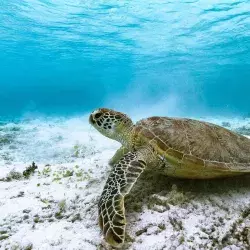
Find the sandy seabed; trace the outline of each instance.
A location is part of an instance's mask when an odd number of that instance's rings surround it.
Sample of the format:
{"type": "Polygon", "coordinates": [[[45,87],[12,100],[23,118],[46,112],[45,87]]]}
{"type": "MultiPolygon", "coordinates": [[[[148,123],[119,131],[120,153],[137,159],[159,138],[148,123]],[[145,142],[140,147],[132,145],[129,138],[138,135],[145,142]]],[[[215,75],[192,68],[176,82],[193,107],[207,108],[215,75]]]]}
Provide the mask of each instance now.
{"type": "MultiPolygon", "coordinates": [[[[15,123],[1,123],[0,128],[0,192],[0,249],[77,249],[90,250],[107,248],[102,239],[98,225],[97,210],[97,204],[101,193],[110,170],[108,161],[119,147],[118,143],[104,137],[94,130],[87,122],[87,116],[67,119],[40,119],[15,123]],[[18,177],[14,171],[21,172],[34,161],[38,167],[34,174],[27,179],[18,177]],[[8,182],[4,180],[7,176],[11,177],[8,182]]],[[[250,249],[250,177],[245,177],[207,181],[182,180],[146,173],[145,172],[126,199],[127,229],[126,241],[123,249],[139,250],[186,249],[220,249],[227,250],[250,249]]],[[[206,120],[226,126],[243,133],[250,131],[250,119],[210,119],[206,120]]]]}

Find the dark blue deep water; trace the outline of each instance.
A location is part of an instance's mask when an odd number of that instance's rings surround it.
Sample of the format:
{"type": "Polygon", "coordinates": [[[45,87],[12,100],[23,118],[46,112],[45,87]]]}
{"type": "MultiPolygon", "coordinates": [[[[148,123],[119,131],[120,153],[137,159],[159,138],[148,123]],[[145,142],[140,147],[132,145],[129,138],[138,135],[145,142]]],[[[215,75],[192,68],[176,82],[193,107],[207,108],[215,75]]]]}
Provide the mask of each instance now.
{"type": "Polygon", "coordinates": [[[66,115],[81,114],[103,105],[122,110],[153,110],[157,113],[171,113],[185,115],[250,115],[250,1],[222,0],[175,0],[165,1],[161,0],[149,1],[136,0],[130,1],[106,0],[0,0],[0,116],[19,117],[27,113],[51,115],[66,115]]]}

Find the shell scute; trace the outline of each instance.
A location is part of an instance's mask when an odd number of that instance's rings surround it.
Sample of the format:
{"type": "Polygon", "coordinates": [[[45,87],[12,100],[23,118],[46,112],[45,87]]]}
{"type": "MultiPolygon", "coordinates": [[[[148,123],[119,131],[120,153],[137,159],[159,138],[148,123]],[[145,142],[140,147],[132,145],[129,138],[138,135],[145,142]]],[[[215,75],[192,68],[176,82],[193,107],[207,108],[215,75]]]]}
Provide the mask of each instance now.
{"type": "Polygon", "coordinates": [[[162,150],[166,152],[168,149],[169,151],[169,146],[160,139],[156,138],[155,143],[156,141],[157,146],[162,150]]]}
{"type": "Polygon", "coordinates": [[[167,159],[170,155],[171,158],[175,158],[177,160],[181,161],[184,155],[183,153],[177,150],[171,149],[173,148],[171,148],[167,150],[166,153],[166,155],[167,159]]]}
{"type": "Polygon", "coordinates": [[[229,166],[225,163],[224,162],[210,161],[205,161],[205,166],[208,170],[209,169],[217,170],[224,171],[222,170],[227,171],[225,170],[229,171],[230,171],[230,170],[229,166]]]}
{"type": "Polygon", "coordinates": [[[183,165],[195,167],[203,167],[204,169],[205,165],[204,160],[201,159],[193,156],[191,155],[184,155],[182,163],[183,165]]]}

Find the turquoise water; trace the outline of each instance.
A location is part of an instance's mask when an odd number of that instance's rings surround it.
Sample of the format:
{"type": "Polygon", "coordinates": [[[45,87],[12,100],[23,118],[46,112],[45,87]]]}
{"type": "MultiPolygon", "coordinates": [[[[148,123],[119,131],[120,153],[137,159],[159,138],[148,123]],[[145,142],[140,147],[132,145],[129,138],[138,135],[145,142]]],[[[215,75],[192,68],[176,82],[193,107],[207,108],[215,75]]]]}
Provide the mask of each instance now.
{"type": "Polygon", "coordinates": [[[217,0],[189,1],[174,0],[166,1],[156,0],[151,3],[139,0],[130,1],[72,0],[0,0],[0,116],[19,117],[28,113],[36,115],[65,115],[82,114],[100,106],[106,106],[117,109],[130,111],[141,110],[164,114],[189,115],[248,115],[250,111],[250,1],[217,0]]]}

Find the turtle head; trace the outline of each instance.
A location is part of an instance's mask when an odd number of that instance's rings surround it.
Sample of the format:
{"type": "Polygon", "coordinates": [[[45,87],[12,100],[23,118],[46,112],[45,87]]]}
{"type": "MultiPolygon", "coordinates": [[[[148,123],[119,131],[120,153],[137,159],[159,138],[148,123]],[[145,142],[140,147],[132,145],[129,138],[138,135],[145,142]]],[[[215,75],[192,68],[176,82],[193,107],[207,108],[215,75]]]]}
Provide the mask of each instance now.
{"type": "Polygon", "coordinates": [[[133,122],[132,121],[126,114],[109,109],[102,108],[94,111],[90,114],[89,120],[90,124],[94,126],[101,134],[105,135],[105,136],[118,141],[122,143],[123,144],[127,142],[127,138],[129,137],[129,134],[133,126],[133,122]]]}

